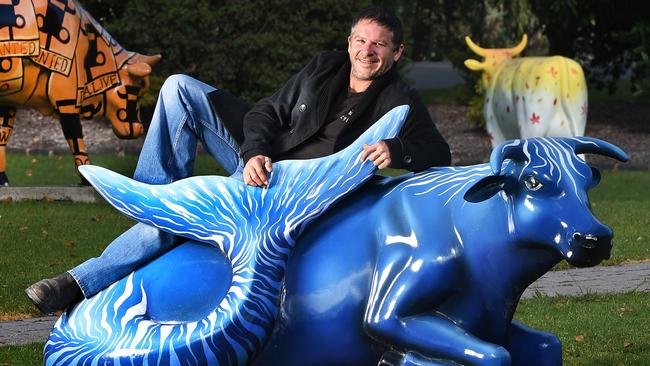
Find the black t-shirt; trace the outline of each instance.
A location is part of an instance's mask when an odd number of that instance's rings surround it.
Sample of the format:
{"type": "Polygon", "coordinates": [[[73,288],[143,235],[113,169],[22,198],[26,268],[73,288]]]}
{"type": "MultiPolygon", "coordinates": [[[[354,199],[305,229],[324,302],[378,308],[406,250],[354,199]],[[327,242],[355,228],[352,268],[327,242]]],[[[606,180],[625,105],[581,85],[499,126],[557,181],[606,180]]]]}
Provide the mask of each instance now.
{"type": "Polygon", "coordinates": [[[334,153],[334,146],[340,134],[347,126],[356,106],[360,100],[364,93],[358,93],[349,92],[345,93],[341,93],[338,99],[330,110],[325,121],[330,121],[322,126],[318,132],[301,144],[281,155],[274,160],[278,161],[293,159],[311,159],[326,156],[334,153]]]}

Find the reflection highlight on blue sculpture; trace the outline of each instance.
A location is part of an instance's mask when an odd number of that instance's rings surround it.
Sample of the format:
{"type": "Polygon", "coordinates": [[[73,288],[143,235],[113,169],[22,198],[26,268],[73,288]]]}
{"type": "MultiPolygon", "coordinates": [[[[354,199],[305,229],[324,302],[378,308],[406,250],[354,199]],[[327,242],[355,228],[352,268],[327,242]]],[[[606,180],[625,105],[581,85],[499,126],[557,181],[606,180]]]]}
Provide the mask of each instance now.
{"type": "MultiPolygon", "coordinates": [[[[293,172],[275,170],[267,191],[237,185],[238,199],[259,194],[241,209],[233,196],[208,188],[225,179],[195,178],[176,186],[144,186],[93,167],[83,173],[121,211],[192,239],[62,316],[45,347],[46,364],[84,364],[99,360],[125,364],[314,365],[429,365],[470,364],[561,365],[561,347],[558,338],[511,320],[523,290],[562,259],[578,266],[594,266],[610,256],[612,231],[593,216],[586,193],[601,179],[597,169],[590,166],[575,154],[596,153],[626,161],[625,153],[611,144],[591,138],[575,138],[538,138],[505,142],[493,151],[489,165],[438,168],[394,178],[376,177],[325,212],[334,199],[312,204],[311,208],[290,204],[296,200],[318,200],[321,194],[301,186],[305,179],[292,179],[293,174],[312,174],[302,167],[293,172]],[[177,307],[201,308],[203,301],[215,303],[222,297],[217,309],[204,318],[190,311],[178,321],[165,315],[177,307]],[[247,251],[225,243],[240,235],[249,235],[247,251]],[[282,176],[294,188],[294,192],[271,192],[282,176]],[[158,311],[159,323],[151,319],[147,310],[155,303],[164,311],[158,311]],[[244,256],[255,256],[254,264],[241,271],[244,256]],[[259,218],[254,214],[264,205],[274,214],[259,218]],[[220,250],[198,242],[207,238],[218,244],[220,250]],[[228,222],[217,236],[214,222],[228,222]],[[306,227],[305,222],[315,218],[314,209],[323,215],[306,227]],[[186,264],[197,269],[189,274],[179,267],[186,264]],[[183,275],[188,277],[186,285],[175,284],[183,275]],[[267,227],[263,237],[252,227],[267,227]],[[293,219],[297,213],[304,221],[293,219]]],[[[330,190],[343,183],[337,198],[354,189],[348,174],[344,177],[328,173],[322,178],[339,181],[317,185],[330,190]]]]}

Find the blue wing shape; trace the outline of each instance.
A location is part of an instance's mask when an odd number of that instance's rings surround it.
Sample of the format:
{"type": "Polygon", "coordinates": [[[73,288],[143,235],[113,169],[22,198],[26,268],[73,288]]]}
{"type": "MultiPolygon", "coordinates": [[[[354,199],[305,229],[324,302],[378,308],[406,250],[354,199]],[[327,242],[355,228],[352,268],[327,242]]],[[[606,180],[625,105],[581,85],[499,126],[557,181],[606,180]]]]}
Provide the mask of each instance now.
{"type": "Polygon", "coordinates": [[[350,146],[338,153],[318,159],[285,161],[274,164],[268,188],[261,189],[248,186],[239,180],[215,176],[191,177],[166,185],[148,185],[135,181],[103,168],[94,166],[81,166],[80,171],[105,199],[120,211],[131,218],[157,227],[162,230],[190,238],[219,245],[227,254],[228,238],[245,225],[256,230],[271,227],[286,234],[286,239],[292,241],[301,224],[316,217],[326,208],[370,178],[377,168],[369,161],[362,162],[359,158],[363,144],[371,144],[379,140],[394,137],[399,131],[408,112],[408,106],[399,106],[387,113],[350,146]]]}

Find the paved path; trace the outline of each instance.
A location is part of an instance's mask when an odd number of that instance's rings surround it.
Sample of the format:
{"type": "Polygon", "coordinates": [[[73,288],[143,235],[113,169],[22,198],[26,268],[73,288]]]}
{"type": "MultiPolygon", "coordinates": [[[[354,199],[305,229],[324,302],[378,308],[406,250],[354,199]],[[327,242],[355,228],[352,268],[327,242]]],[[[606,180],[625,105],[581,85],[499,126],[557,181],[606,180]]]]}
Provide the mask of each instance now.
{"type": "Polygon", "coordinates": [[[620,293],[636,291],[645,292],[650,292],[650,262],[631,264],[620,266],[604,266],[593,268],[583,268],[549,272],[534,283],[525,291],[522,297],[527,298],[533,297],[536,291],[543,295],[552,296],[563,295],[572,296],[591,293],[620,293]]]}
{"type": "MultiPolygon", "coordinates": [[[[549,272],[529,287],[524,294],[524,298],[533,297],[536,291],[548,296],[566,295],[570,296],[591,293],[615,293],[636,291],[650,292],[650,262],[620,266],[613,266],[549,272]]],[[[10,345],[22,345],[37,342],[45,342],[57,317],[43,317],[6,322],[0,322],[0,347],[10,345]]]]}
{"type": "Polygon", "coordinates": [[[93,203],[104,202],[103,198],[91,187],[87,186],[63,186],[53,187],[49,186],[37,187],[17,187],[9,186],[0,188],[0,202],[16,202],[38,200],[71,201],[76,202],[93,203]]]}
{"type": "Polygon", "coordinates": [[[0,347],[11,345],[23,345],[38,342],[45,342],[57,318],[57,317],[52,316],[48,317],[33,318],[15,321],[4,322],[0,322],[0,347]]]}

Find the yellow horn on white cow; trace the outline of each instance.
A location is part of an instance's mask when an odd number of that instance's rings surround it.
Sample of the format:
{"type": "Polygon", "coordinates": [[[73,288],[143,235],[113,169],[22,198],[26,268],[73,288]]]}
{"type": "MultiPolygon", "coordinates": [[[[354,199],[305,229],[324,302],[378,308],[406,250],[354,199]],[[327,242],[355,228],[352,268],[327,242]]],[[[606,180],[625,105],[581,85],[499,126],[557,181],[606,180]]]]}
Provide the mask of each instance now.
{"type": "Polygon", "coordinates": [[[152,70],[150,65],[144,62],[138,62],[140,63],[130,64],[126,65],[127,72],[131,75],[138,77],[143,77],[148,76],[151,72],[152,70]]]}
{"type": "Polygon", "coordinates": [[[524,34],[522,38],[522,39],[518,45],[510,49],[511,54],[513,57],[517,55],[523,51],[526,46],[527,42],[528,39],[526,34],[524,34]]]}
{"type": "Polygon", "coordinates": [[[466,43],[471,50],[478,55],[481,56],[485,57],[487,54],[487,50],[484,49],[475,44],[470,38],[471,37],[467,36],[465,38],[466,43]]]}

